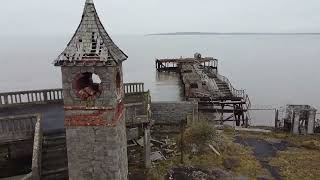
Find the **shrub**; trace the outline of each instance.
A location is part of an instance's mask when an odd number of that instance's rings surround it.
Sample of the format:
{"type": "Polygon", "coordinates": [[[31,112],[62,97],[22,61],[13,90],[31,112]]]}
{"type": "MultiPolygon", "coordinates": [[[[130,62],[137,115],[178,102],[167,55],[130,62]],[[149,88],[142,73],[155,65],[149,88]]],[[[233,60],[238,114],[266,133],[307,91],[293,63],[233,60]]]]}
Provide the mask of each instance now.
{"type": "MultiPolygon", "coordinates": [[[[201,121],[187,128],[183,133],[183,151],[189,151],[195,146],[197,147],[199,151],[202,151],[203,149],[208,147],[208,144],[211,144],[215,139],[217,135],[216,132],[215,127],[211,124],[205,121],[201,121]]],[[[177,144],[179,145],[179,148],[181,148],[181,136],[179,136],[177,140],[177,144]]]]}

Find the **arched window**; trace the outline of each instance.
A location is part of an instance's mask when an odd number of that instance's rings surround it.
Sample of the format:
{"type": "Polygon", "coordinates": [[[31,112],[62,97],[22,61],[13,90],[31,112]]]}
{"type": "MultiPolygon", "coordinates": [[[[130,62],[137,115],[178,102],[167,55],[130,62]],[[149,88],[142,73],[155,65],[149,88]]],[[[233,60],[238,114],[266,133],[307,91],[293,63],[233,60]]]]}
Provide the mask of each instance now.
{"type": "Polygon", "coordinates": [[[77,96],[82,100],[94,100],[98,98],[101,94],[102,93],[101,80],[99,76],[95,74],[88,72],[84,72],[86,73],[79,73],[74,79],[72,83],[73,88],[75,91],[77,96]]]}

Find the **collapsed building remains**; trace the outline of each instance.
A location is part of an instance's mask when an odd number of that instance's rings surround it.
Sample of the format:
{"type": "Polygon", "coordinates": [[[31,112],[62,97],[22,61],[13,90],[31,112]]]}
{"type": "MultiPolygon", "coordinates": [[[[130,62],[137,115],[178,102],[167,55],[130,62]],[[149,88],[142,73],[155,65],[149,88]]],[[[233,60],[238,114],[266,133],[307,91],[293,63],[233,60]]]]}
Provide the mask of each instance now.
{"type": "Polygon", "coordinates": [[[284,113],[276,125],[277,126],[284,129],[285,130],[293,133],[294,134],[311,134],[315,133],[316,121],[316,114],[317,110],[313,107],[309,105],[287,105],[284,113]]]}

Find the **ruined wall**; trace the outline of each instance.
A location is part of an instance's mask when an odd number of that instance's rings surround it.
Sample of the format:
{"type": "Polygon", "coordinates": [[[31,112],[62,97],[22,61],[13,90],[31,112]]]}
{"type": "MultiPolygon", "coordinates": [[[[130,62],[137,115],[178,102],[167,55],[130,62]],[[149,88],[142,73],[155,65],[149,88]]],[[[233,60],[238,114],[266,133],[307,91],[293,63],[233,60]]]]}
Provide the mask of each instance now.
{"type": "Polygon", "coordinates": [[[316,114],[317,110],[309,105],[287,105],[284,120],[283,118],[284,124],[284,128],[291,131],[294,134],[313,134],[315,130],[315,128],[316,114]]]}
{"type": "Polygon", "coordinates": [[[126,122],[129,124],[134,121],[136,117],[141,115],[145,115],[147,114],[145,105],[143,104],[132,104],[134,105],[130,104],[131,105],[126,104],[125,108],[126,118],[126,122]]]}
{"type": "Polygon", "coordinates": [[[152,120],[154,120],[156,125],[159,124],[168,124],[172,123],[174,124],[178,124],[182,121],[187,120],[188,124],[189,124],[198,120],[198,103],[196,102],[152,102],[151,104],[152,120]]]}

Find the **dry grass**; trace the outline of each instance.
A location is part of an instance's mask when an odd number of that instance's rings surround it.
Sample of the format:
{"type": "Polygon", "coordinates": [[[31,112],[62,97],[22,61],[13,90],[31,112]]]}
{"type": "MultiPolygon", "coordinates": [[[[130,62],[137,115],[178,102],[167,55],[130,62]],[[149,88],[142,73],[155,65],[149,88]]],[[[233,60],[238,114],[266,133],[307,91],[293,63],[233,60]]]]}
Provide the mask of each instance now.
{"type": "Polygon", "coordinates": [[[295,179],[308,180],[319,179],[320,175],[320,135],[293,135],[289,133],[280,132],[266,133],[256,133],[242,132],[238,134],[243,138],[257,138],[263,139],[269,141],[275,140],[282,141],[287,141],[294,146],[287,149],[283,151],[279,151],[276,157],[271,159],[270,165],[274,166],[279,167],[280,171],[280,175],[285,179],[295,179]]]}
{"type": "Polygon", "coordinates": [[[272,165],[277,166],[280,168],[280,172],[282,176],[285,179],[298,179],[309,180],[319,179],[320,175],[320,151],[316,150],[310,150],[303,148],[290,148],[286,151],[280,152],[279,153],[276,158],[272,159],[270,163],[272,165]]]}
{"type": "MultiPolygon", "coordinates": [[[[234,174],[239,175],[246,176],[252,179],[260,175],[264,175],[268,174],[261,166],[259,162],[255,158],[252,154],[252,150],[250,148],[237,144],[233,143],[233,139],[232,136],[219,135],[211,124],[205,123],[201,123],[188,128],[185,132],[184,137],[184,143],[186,147],[191,144],[195,144],[199,147],[202,147],[198,154],[192,153],[190,148],[185,149],[184,158],[184,166],[194,166],[209,170],[214,168],[218,168],[225,169],[224,162],[226,159],[231,158],[238,162],[238,165],[232,168],[231,170],[234,174]],[[221,156],[219,156],[212,151],[208,146],[209,143],[213,144],[218,150],[221,154],[221,156]]],[[[150,170],[148,175],[149,179],[153,180],[157,179],[163,179],[163,177],[171,167],[176,166],[180,164],[180,156],[177,156],[172,159],[165,161],[163,161],[150,170]]],[[[176,139],[178,145],[180,142],[180,134],[176,139]]],[[[230,130],[231,135],[234,131],[230,130]]]]}

